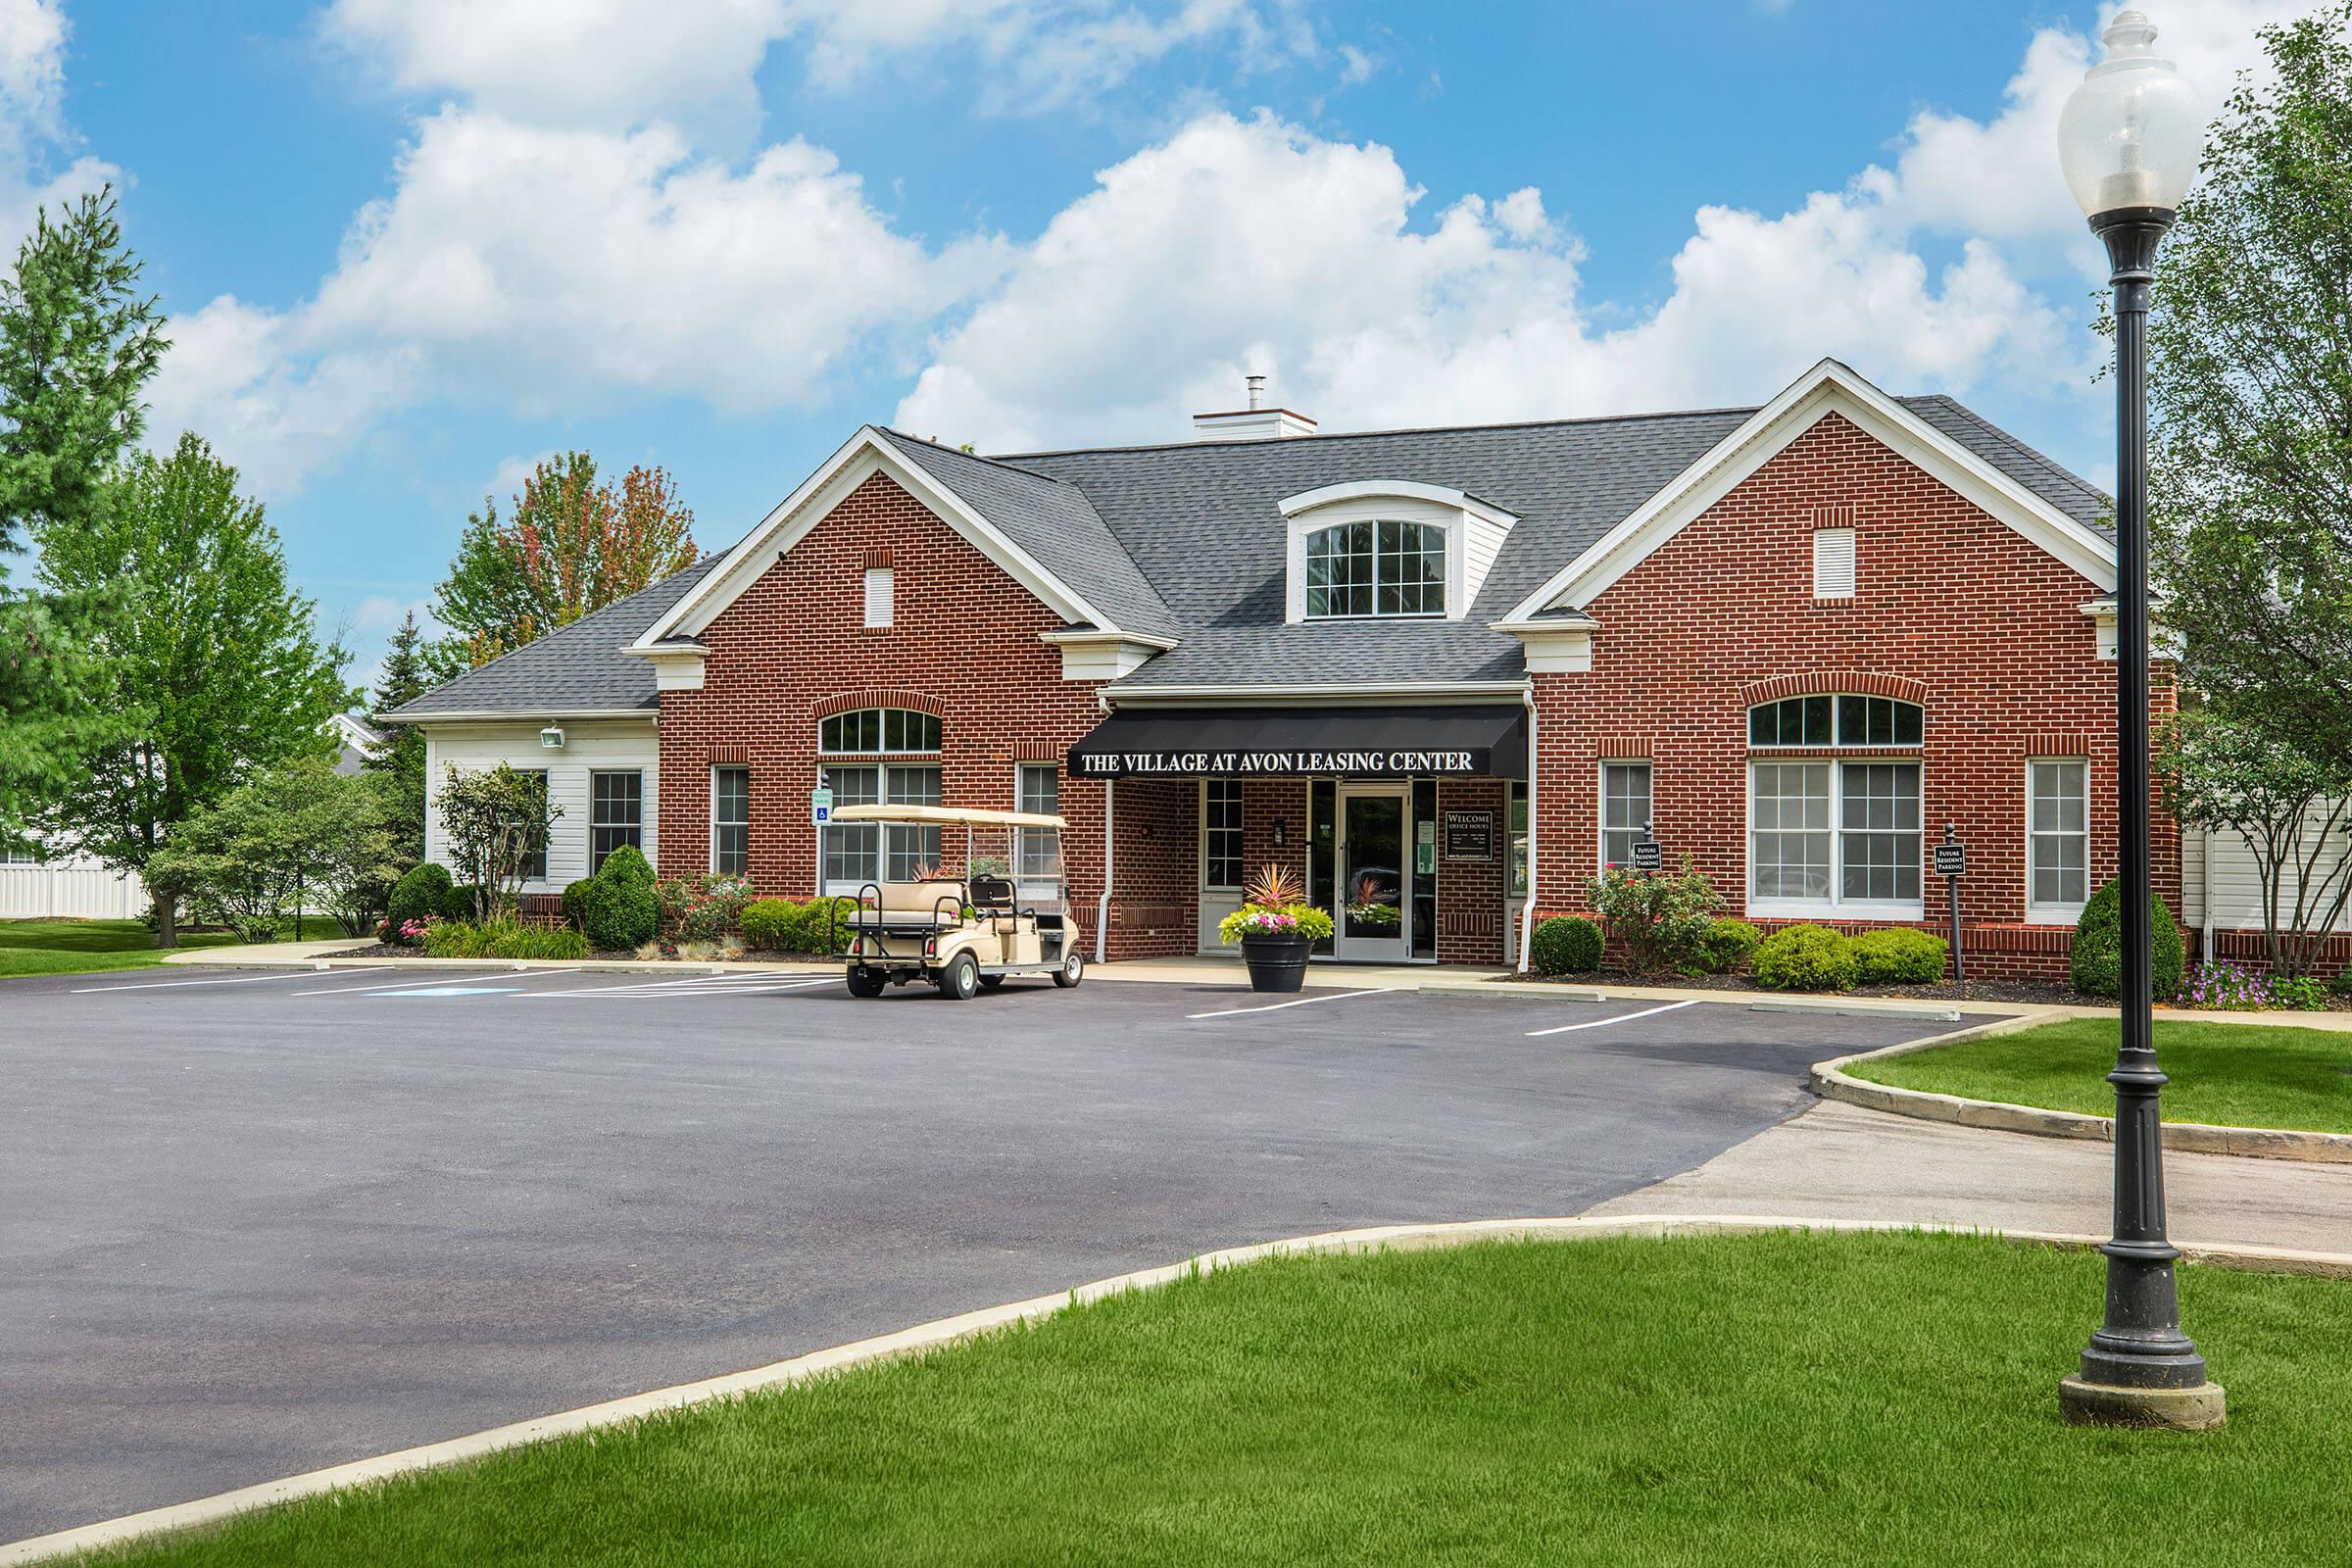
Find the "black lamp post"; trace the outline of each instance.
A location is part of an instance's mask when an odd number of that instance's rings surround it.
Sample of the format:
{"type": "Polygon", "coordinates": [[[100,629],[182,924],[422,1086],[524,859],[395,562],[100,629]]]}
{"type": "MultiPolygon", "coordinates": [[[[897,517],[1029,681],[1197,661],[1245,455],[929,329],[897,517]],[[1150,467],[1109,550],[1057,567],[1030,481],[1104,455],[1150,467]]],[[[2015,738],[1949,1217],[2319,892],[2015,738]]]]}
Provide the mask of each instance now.
{"type": "Polygon", "coordinates": [[[2062,111],[2058,136],[2064,176],[2110,253],[2117,347],[2118,826],[2121,891],[2121,1048],[2113,1073],[2117,1101],[2112,1238],[2101,1250],[2107,1258],[2105,1320],[2082,1354],[2079,1372],[2061,1383],[2061,1405],[2069,1419],[2085,1423],[2196,1428],[2219,1427],[2226,1415],[2223,1389],[2208,1380],[2206,1363],[2180,1327],[2173,1248],[2166,1235],[2159,1110],[2163,1083],[2153,1045],[2150,927],[2145,325],[2157,248],[2195,173],[2202,130],[2193,103],[2171,63],[2151,54],[2155,30],[2139,11],[2119,12],[2104,33],[2107,57],[2088,72],[2062,111]]]}

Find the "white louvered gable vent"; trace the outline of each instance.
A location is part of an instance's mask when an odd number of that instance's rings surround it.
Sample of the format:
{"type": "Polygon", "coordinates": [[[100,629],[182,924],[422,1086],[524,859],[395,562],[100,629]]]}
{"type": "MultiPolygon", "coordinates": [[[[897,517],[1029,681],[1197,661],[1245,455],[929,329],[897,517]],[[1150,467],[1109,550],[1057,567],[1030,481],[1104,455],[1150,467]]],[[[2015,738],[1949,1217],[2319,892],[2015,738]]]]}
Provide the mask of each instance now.
{"type": "Polygon", "coordinates": [[[895,599],[894,569],[889,566],[873,566],[864,571],[864,626],[868,628],[888,628],[894,624],[895,599]]]}
{"type": "Polygon", "coordinates": [[[1856,529],[1849,527],[1819,528],[1812,533],[1812,552],[1813,597],[1817,599],[1850,599],[1856,592],[1856,529]]]}

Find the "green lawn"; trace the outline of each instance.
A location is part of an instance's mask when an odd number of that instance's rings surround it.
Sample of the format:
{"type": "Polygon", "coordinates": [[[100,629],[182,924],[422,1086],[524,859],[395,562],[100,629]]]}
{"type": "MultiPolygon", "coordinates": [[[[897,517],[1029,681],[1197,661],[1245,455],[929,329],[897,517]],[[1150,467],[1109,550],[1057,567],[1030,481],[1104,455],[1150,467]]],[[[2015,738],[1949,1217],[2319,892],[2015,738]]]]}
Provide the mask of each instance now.
{"type": "MultiPolygon", "coordinates": [[[[63,974],[140,967],[162,962],[174,951],[235,944],[236,936],[223,932],[183,934],[180,950],[156,950],[152,933],[138,920],[0,920],[0,976],[63,974]]],[[[330,918],[313,916],[303,920],[303,936],[319,940],[343,935],[341,928],[330,918]]],[[[280,933],[285,940],[296,938],[290,921],[280,933]]]]}
{"type": "MultiPolygon", "coordinates": [[[[2155,1025],[2158,1060],[2172,1081],[2162,1093],[2164,1120],[2352,1134],[2352,1033],[2306,1028],[2159,1020],[2155,1025]]],[[[2115,1093],[2104,1077],[2115,1063],[2120,1024],[2113,1018],[2082,1018],[1848,1067],[1852,1076],[1901,1088],[2112,1116],[2115,1093]]]]}
{"type": "Polygon", "coordinates": [[[2230,1426],[2198,1436],[2072,1429],[2058,1417],[2055,1390],[2099,1317],[2102,1259],[1963,1237],[1793,1237],[1514,1245],[1256,1265],[1115,1299],[947,1351],[275,1510],[107,1561],[158,1565],[633,1565],[1171,1563],[1897,1564],[2114,1562],[2120,1538],[2146,1531],[2156,1557],[2206,1564],[2342,1560],[2342,1511],[2323,1500],[2352,1467],[2352,1286],[2190,1266],[2180,1272],[2185,1320],[2230,1392],[2230,1426]]]}

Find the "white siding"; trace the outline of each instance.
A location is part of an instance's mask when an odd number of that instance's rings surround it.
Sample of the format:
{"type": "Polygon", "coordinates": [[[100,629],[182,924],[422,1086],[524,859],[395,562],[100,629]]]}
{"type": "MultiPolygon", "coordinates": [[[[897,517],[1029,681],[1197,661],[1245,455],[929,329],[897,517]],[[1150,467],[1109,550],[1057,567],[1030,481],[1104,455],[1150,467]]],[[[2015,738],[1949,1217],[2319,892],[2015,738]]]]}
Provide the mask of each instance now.
{"type": "Polygon", "coordinates": [[[1478,516],[1464,514],[1462,534],[1464,561],[1463,585],[1464,614],[1469,603],[1476,599],[1509,532],[1508,526],[1478,516]]]}
{"type": "Polygon", "coordinates": [[[133,918],[144,912],[150,901],[136,873],[118,873],[89,859],[70,858],[44,864],[8,863],[0,866],[0,918],[133,918]]]}
{"type": "MultiPolygon", "coordinates": [[[[2236,832],[2225,829],[2201,836],[2193,830],[2183,835],[2183,923],[2201,927],[2209,923],[2217,929],[2263,929],[2264,917],[2260,880],[2255,856],[2236,832]]],[[[2291,917],[2295,888],[2291,872],[2279,896],[2281,918],[2291,917]]],[[[2352,909],[2334,927],[2339,931],[2352,931],[2352,909]]]]}
{"type": "MultiPolygon", "coordinates": [[[[657,862],[659,807],[659,738],[651,716],[647,719],[564,721],[567,744],[560,751],[541,748],[538,723],[434,725],[426,729],[428,797],[437,793],[450,765],[465,769],[490,767],[503,760],[519,769],[544,769],[549,774],[549,802],[563,813],[550,824],[547,881],[525,883],[524,893],[560,893],[567,883],[588,875],[590,793],[591,772],[635,769],[643,774],[642,844],[647,859],[657,862]]],[[[426,858],[448,865],[450,857],[438,812],[427,808],[426,858]]]]}

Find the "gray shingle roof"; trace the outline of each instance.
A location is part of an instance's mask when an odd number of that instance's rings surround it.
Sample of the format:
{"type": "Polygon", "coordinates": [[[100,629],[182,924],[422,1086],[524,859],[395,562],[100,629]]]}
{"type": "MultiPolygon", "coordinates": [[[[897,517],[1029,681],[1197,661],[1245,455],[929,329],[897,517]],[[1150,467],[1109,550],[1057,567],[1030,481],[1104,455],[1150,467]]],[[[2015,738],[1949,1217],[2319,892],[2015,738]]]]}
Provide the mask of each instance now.
{"type": "Polygon", "coordinates": [[[690,566],[527,645],[489,662],[393,710],[393,716],[408,718],[469,712],[552,713],[641,709],[658,710],[658,687],[652,666],[645,660],[621,653],[724,558],[709,554],[690,566]]]}
{"type": "MultiPolygon", "coordinates": [[[[1524,670],[1521,644],[1488,626],[1749,417],[1752,408],[1656,415],[1306,437],[1281,441],[1200,442],[980,458],[889,429],[880,437],[943,484],[1125,631],[1177,638],[1180,644],[1124,679],[1123,687],[1515,680],[1524,670]],[[1519,517],[1465,619],[1444,621],[1284,623],[1287,533],[1278,501],[1324,485],[1359,479],[1404,479],[1464,490],[1519,517]]],[[[419,698],[400,714],[659,708],[655,675],[646,662],[620,654],[716,563],[714,557],[419,698]]],[[[2109,500],[2093,487],[1948,397],[1899,398],[1918,416],[2078,521],[2104,531],[2109,500]]]]}
{"type": "Polygon", "coordinates": [[[978,457],[887,428],[880,433],[904,456],[933,475],[1122,630],[1155,636],[1173,636],[1179,629],[1176,618],[1084,492],[1053,476],[978,457]]]}

